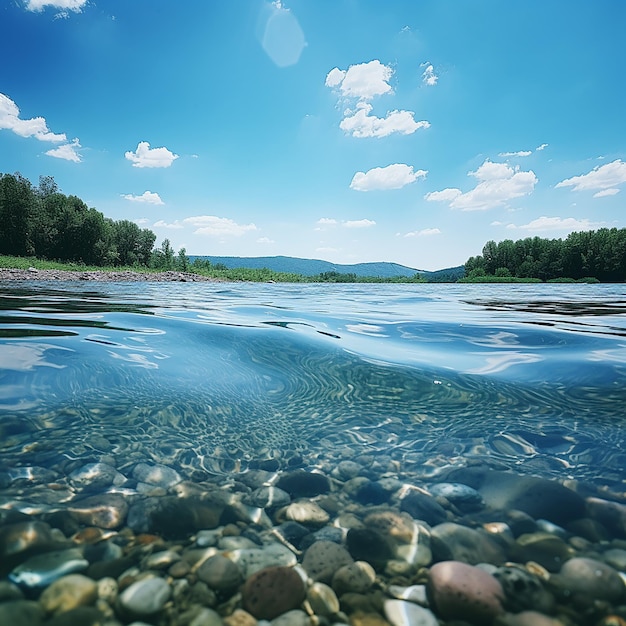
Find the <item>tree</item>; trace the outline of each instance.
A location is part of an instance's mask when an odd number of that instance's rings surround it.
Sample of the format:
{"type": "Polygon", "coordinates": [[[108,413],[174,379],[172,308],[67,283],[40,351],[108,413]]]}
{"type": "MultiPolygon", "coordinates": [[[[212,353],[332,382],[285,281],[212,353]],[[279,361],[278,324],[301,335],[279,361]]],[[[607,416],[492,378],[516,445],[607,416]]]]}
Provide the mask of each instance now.
{"type": "Polygon", "coordinates": [[[18,173],[14,175],[0,175],[0,254],[23,256],[28,256],[34,254],[34,249],[31,236],[31,220],[36,196],[29,181],[18,173]]]}
{"type": "Polygon", "coordinates": [[[189,260],[186,254],[186,250],[183,246],[178,252],[177,265],[178,269],[183,272],[187,272],[189,269],[189,260]]]}

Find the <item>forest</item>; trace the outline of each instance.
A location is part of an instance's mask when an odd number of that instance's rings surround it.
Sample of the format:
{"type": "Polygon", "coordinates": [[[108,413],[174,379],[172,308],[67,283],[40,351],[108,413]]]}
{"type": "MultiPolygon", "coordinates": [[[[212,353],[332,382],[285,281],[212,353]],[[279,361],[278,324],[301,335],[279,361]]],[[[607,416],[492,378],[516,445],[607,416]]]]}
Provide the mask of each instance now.
{"type": "Polygon", "coordinates": [[[626,228],[602,228],[595,231],[572,232],[564,239],[550,239],[535,237],[513,241],[508,239],[500,242],[488,241],[483,248],[482,255],[470,257],[465,265],[467,279],[480,281],[481,277],[514,277],[522,279],[538,279],[542,281],[565,279],[577,280],[592,279],[602,282],[623,282],[626,278],[626,228]]]}
{"type": "MultiPolygon", "coordinates": [[[[155,249],[156,234],[148,229],[143,229],[130,220],[111,220],[94,208],[90,208],[78,197],[61,193],[52,176],[41,176],[37,186],[19,174],[0,174],[0,255],[19,257],[35,257],[40,259],[105,267],[141,267],[159,270],[178,269],[184,271],[225,271],[227,268],[213,267],[199,259],[190,264],[184,248],[175,255],[168,239],[155,249]]],[[[602,228],[595,231],[573,232],[564,239],[527,238],[519,240],[487,241],[480,255],[470,257],[465,264],[465,281],[478,282],[496,280],[500,282],[523,280],[579,280],[607,282],[623,282],[626,278],[626,229],[602,228]]],[[[368,282],[352,275],[327,272],[312,279],[323,282],[368,282]]],[[[456,282],[459,276],[433,273],[435,282],[456,282]]],[[[389,280],[384,282],[423,282],[425,277],[417,274],[412,278],[389,280]]]]}

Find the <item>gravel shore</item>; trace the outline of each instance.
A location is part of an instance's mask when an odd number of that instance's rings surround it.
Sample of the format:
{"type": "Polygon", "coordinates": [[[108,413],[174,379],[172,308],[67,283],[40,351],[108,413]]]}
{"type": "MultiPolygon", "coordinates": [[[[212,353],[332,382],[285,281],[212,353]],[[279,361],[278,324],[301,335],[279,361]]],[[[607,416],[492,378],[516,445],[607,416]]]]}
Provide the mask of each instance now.
{"type": "Polygon", "coordinates": [[[109,271],[87,271],[45,270],[30,268],[26,270],[20,269],[0,269],[0,281],[12,280],[23,281],[75,281],[126,282],[224,282],[219,279],[186,272],[170,271],[154,273],[145,273],[130,271],[113,272],[109,271]]]}

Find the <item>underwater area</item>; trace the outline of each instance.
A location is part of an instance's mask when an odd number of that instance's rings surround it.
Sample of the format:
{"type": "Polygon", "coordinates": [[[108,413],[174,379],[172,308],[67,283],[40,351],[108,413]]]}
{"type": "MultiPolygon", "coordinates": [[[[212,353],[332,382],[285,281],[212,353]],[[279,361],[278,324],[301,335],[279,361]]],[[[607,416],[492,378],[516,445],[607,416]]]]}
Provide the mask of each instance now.
{"type": "Polygon", "coordinates": [[[483,284],[452,285],[36,282],[0,284],[0,618],[28,612],[28,624],[79,623],[76,610],[92,617],[81,623],[236,624],[241,615],[283,624],[344,623],[359,624],[626,624],[626,290],[623,285],[483,284]],[[73,606],[78,584],[91,590],[73,606]],[[72,591],[54,589],[73,576],[72,591]]]}

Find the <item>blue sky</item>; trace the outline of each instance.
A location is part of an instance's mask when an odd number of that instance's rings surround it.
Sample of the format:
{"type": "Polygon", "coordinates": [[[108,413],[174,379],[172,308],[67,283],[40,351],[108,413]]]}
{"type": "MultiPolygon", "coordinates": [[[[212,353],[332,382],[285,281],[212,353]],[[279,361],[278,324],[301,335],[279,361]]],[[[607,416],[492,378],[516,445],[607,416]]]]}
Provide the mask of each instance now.
{"type": "Polygon", "coordinates": [[[625,226],[626,138],[623,33],[626,3],[613,0],[528,0],[522,3],[488,0],[282,0],[5,0],[0,8],[0,173],[20,172],[36,184],[40,175],[53,175],[63,193],[77,195],[110,218],[134,220],[189,254],[250,256],[289,255],[343,263],[391,261],[430,271],[463,263],[489,240],[564,236],[575,230],[625,226]]]}

